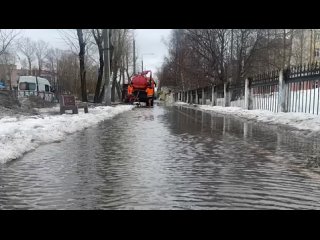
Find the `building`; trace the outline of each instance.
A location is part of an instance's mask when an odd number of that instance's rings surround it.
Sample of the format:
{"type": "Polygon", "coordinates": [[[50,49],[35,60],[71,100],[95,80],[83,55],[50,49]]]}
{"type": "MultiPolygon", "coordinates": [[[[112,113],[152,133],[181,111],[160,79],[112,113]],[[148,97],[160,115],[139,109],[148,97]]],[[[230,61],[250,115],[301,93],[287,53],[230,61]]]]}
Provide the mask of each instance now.
{"type": "Polygon", "coordinates": [[[17,71],[17,66],[13,64],[0,64],[0,81],[3,82],[6,87],[6,89],[12,89],[17,87],[17,82],[18,78],[17,71]]]}
{"type": "Polygon", "coordinates": [[[306,64],[314,62],[319,62],[320,60],[320,30],[318,29],[296,29],[295,32],[295,36],[292,43],[292,52],[291,65],[297,65],[306,64]]]}

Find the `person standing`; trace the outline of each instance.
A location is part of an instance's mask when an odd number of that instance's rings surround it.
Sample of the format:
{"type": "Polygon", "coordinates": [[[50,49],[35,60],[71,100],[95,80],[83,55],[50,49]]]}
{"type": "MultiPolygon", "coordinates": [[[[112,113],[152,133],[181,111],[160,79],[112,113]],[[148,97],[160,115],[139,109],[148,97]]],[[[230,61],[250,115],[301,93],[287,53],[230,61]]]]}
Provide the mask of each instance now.
{"type": "Polygon", "coordinates": [[[133,95],[133,87],[131,83],[128,85],[128,99],[130,103],[132,103],[133,97],[132,93],[133,95]]]}
{"type": "Polygon", "coordinates": [[[148,85],[148,86],[146,90],[147,96],[147,106],[150,107],[151,107],[151,103],[153,99],[154,91],[154,89],[150,86],[152,85],[148,85]]]}

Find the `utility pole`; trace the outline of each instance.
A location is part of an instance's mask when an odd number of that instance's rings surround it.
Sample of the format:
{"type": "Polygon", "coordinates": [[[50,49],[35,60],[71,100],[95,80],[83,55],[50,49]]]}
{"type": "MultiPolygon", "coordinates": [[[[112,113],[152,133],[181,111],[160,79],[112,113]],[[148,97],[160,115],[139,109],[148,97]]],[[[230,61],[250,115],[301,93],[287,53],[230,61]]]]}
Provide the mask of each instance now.
{"type": "Polygon", "coordinates": [[[133,74],[137,73],[136,72],[136,64],[135,49],[135,40],[133,36],[133,74]]]}
{"type": "Polygon", "coordinates": [[[231,29],[231,49],[230,64],[231,68],[230,66],[230,73],[229,71],[231,81],[233,81],[235,80],[231,78],[233,78],[233,45],[234,31],[235,30],[231,29]]]}
{"type": "Polygon", "coordinates": [[[103,102],[104,102],[106,106],[111,106],[111,95],[110,76],[110,52],[109,33],[109,29],[103,29],[104,48],[104,56],[105,74],[105,81],[104,98],[103,102]]]}
{"type": "Polygon", "coordinates": [[[310,55],[309,62],[311,65],[312,57],[312,44],[313,40],[312,42],[313,38],[313,31],[314,30],[310,29],[310,55]]]}
{"type": "Polygon", "coordinates": [[[146,55],[154,55],[154,53],[142,53],[141,56],[142,60],[142,64],[141,71],[142,73],[144,68],[143,63],[143,56],[146,55]]]}

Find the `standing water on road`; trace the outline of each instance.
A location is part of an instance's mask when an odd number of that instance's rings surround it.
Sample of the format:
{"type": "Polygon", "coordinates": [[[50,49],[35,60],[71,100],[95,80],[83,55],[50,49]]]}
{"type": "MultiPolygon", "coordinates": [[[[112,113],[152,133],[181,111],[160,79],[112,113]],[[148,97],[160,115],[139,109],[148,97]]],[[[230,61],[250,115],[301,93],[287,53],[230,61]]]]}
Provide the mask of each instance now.
{"type": "Polygon", "coordinates": [[[243,120],[231,117],[200,111],[195,108],[155,106],[154,108],[138,108],[121,114],[100,124],[69,136],[63,141],[41,146],[19,159],[0,165],[0,209],[320,209],[320,171],[318,171],[320,152],[319,141],[314,137],[307,138],[282,128],[243,120]]]}

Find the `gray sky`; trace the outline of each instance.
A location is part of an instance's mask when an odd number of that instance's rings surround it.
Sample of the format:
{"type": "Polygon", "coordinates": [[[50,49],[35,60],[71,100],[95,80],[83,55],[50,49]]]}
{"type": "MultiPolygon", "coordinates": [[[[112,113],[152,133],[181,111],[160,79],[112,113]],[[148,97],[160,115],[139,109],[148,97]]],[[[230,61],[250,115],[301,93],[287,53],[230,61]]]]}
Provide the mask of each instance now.
{"type": "MultiPolygon", "coordinates": [[[[167,55],[167,47],[162,40],[168,41],[167,40],[172,29],[136,29],[135,34],[136,43],[138,62],[139,60],[138,66],[141,66],[142,55],[143,56],[144,70],[152,70],[154,73],[156,68],[161,66],[164,56],[167,55]]],[[[142,69],[137,69],[140,71],[142,69]]]]}
{"type": "Polygon", "coordinates": [[[57,29],[23,29],[22,31],[22,35],[30,38],[34,40],[43,40],[50,43],[49,44],[54,48],[57,48],[65,50],[69,48],[68,47],[65,43],[63,39],[61,37],[57,29]]]}
{"type": "MultiPolygon", "coordinates": [[[[137,67],[137,71],[141,71],[141,59],[143,54],[144,70],[151,70],[155,73],[156,68],[161,66],[164,56],[167,55],[167,48],[164,43],[163,38],[166,42],[171,30],[169,29],[135,29],[136,49],[136,54],[138,58],[137,67]]],[[[50,43],[51,47],[63,49],[67,49],[69,48],[64,42],[59,33],[58,29],[24,29],[22,33],[23,35],[35,40],[41,39],[45,41],[50,43]]]]}

